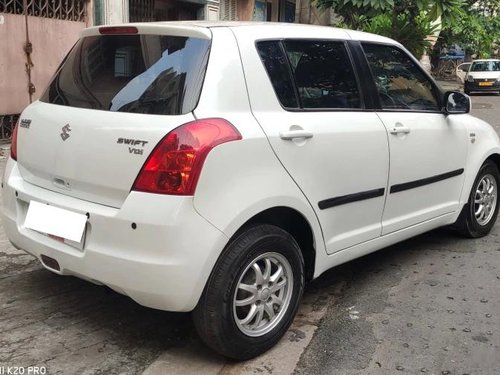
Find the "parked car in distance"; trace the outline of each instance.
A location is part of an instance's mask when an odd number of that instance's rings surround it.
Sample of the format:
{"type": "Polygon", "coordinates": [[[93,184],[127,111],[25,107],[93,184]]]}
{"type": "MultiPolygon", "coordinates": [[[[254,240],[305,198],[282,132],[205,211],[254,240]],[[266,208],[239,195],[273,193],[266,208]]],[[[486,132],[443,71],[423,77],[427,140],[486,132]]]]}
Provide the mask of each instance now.
{"type": "Polygon", "coordinates": [[[471,98],[460,92],[443,92],[406,49],[391,39],[367,33],[319,26],[264,23],[208,23],[195,21],[128,24],[87,28],[53,78],[42,97],[24,110],[13,134],[11,153],[2,182],[3,224],[8,237],[15,246],[36,256],[46,269],[61,275],[72,275],[107,286],[145,306],[170,311],[192,311],[198,333],[206,344],[229,358],[249,359],[273,347],[288,329],[298,309],[305,284],[335,266],[432,229],[453,224],[466,237],[480,237],[489,233],[497,218],[500,154],[500,143],[494,130],[486,123],[469,115],[471,98]]]}
{"type": "Polygon", "coordinates": [[[500,59],[484,59],[480,60],[474,60],[465,76],[464,89],[464,93],[469,94],[472,92],[495,92],[500,94],[500,59]]]}
{"type": "Polygon", "coordinates": [[[472,63],[473,62],[464,62],[466,63],[459,64],[456,69],[456,75],[461,82],[464,83],[465,81],[465,77],[472,63]]]}

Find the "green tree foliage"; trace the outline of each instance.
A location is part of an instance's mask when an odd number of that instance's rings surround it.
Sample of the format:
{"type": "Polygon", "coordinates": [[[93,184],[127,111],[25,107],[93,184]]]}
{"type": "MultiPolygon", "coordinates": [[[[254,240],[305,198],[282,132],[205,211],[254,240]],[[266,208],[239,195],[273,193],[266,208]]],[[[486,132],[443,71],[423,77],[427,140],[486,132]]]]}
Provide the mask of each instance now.
{"type": "Polygon", "coordinates": [[[446,24],[451,24],[461,17],[466,0],[344,0],[316,0],[317,5],[324,8],[332,8],[334,12],[343,17],[340,26],[364,30],[393,38],[405,45],[415,56],[421,56],[424,51],[429,50],[430,44],[427,37],[434,32],[437,26],[436,20],[441,19],[446,24]]]}
{"type": "Polygon", "coordinates": [[[455,22],[445,24],[443,30],[440,35],[436,48],[446,45],[458,44],[465,49],[467,54],[485,58],[491,57],[492,51],[500,47],[500,0],[485,0],[483,1],[469,1],[465,4],[455,22]]]}
{"type": "Polygon", "coordinates": [[[417,57],[423,56],[424,51],[431,49],[431,44],[427,39],[428,35],[432,34],[435,30],[435,26],[430,23],[425,16],[420,13],[410,22],[409,18],[406,14],[402,13],[393,18],[389,15],[385,14],[378,15],[370,19],[366,24],[363,29],[365,31],[391,37],[401,43],[417,57]]]}

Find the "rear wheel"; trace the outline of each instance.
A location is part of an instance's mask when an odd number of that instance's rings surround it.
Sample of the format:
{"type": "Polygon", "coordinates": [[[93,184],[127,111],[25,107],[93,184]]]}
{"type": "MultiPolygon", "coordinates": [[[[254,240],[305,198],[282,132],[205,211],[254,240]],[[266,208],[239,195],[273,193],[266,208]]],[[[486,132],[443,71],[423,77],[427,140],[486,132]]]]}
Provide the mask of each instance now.
{"type": "Polygon", "coordinates": [[[201,338],[206,344],[225,356],[240,360],[252,358],[266,351],[278,342],[290,325],[297,311],[304,287],[304,262],[299,246],[290,234],[278,227],[270,225],[257,225],[244,231],[235,238],[226,249],[218,261],[206,286],[203,294],[193,314],[194,323],[201,338]]]}
{"type": "Polygon", "coordinates": [[[461,234],[467,237],[474,238],[481,237],[487,235],[491,230],[496,221],[499,208],[498,195],[498,191],[500,184],[500,177],[498,169],[493,162],[487,161],[480,169],[473,185],[468,202],[464,207],[455,226],[461,234]]]}

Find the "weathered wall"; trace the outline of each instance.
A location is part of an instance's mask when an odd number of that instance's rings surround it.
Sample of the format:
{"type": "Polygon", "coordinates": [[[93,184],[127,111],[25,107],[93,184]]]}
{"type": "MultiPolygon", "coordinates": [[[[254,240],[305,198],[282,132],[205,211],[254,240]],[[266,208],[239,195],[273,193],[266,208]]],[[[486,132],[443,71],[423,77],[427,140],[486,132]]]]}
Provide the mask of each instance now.
{"type": "Polygon", "coordinates": [[[255,0],[238,0],[237,16],[239,21],[251,21],[252,19],[255,2],[255,0]]]}
{"type": "MultiPolygon", "coordinates": [[[[19,113],[29,104],[28,81],[25,65],[27,60],[23,49],[26,39],[25,19],[23,15],[2,14],[4,23],[0,23],[0,115],[19,113]]],[[[53,74],[66,54],[74,44],[78,38],[80,30],[87,26],[82,22],[67,21],[38,17],[28,17],[29,37],[33,47],[31,58],[34,65],[31,72],[36,91],[33,96],[33,100],[37,100],[43,92],[53,74]]]]}
{"type": "Polygon", "coordinates": [[[317,8],[314,1],[308,0],[297,0],[296,9],[296,22],[306,24],[325,25],[327,26],[332,24],[332,16],[334,17],[333,11],[329,9],[323,9],[317,8]]]}

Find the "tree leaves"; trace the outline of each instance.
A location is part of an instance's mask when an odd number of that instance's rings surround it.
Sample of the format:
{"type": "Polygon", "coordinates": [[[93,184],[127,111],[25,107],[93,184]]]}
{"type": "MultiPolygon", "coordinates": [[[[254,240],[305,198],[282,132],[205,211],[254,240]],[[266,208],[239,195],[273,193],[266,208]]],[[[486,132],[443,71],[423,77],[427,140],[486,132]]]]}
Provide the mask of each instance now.
{"type": "Polygon", "coordinates": [[[413,53],[417,56],[429,48],[428,36],[434,33],[439,24],[444,28],[448,44],[458,43],[469,49],[486,56],[491,53],[491,48],[497,48],[500,41],[500,0],[316,0],[317,5],[324,8],[332,8],[334,12],[342,17],[341,26],[368,31],[387,36],[397,40],[403,44],[413,53]]]}
{"type": "Polygon", "coordinates": [[[479,57],[487,58],[491,56],[492,50],[499,47],[500,41],[500,18],[480,7],[475,7],[464,12],[452,23],[447,23],[440,37],[439,43],[448,45],[457,44],[464,48],[468,54],[475,54],[479,57]]]}

